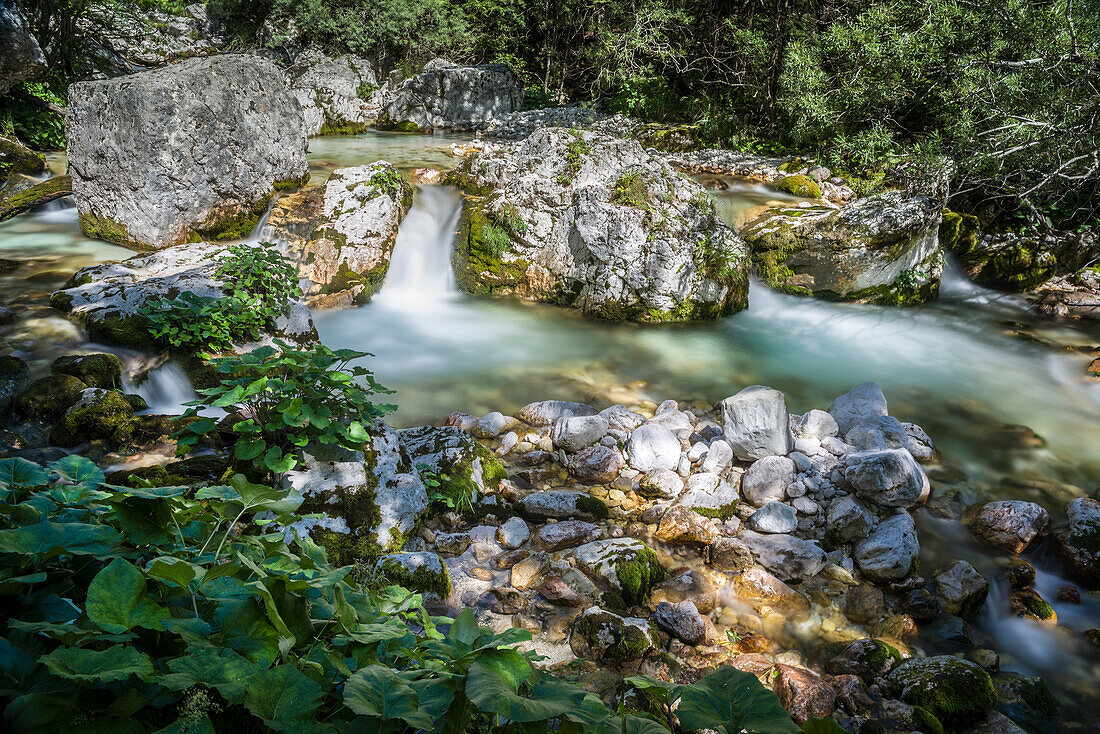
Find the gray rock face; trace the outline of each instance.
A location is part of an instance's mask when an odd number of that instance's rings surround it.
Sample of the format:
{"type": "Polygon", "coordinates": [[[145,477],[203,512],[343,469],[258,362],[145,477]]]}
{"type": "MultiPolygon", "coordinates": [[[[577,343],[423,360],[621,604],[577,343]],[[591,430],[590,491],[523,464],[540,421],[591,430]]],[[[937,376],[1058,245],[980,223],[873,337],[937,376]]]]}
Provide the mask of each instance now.
{"type": "Polygon", "coordinates": [[[378,81],[371,63],[367,59],[350,55],[342,55],[335,58],[324,57],[299,60],[288,71],[290,89],[299,103],[308,135],[313,136],[329,132],[360,132],[376,115],[381,103],[378,81]]]}
{"type": "Polygon", "coordinates": [[[631,466],[639,471],[648,472],[655,469],[675,470],[679,462],[681,451],[681,444],[671,430],[661,424],[646,423],[633,431],[626,445],[626,453],[631,466]]]}
{"type": "Polygon", "coordinates": [[[674,604],[666,601],[660,602],[654,611],[653,618],[658,628],[672,636],[690,645],[698,645],[704,641],[706,634],[705,621],[693,602],[688,599],[674,604]]]}
{"type": "Polygon", "coordinates": [[[819,440],[838,435],[839,429],[837,422],[830,413],[816,409],[813,409],[804,414],[799,421],[796,431],[799,437],[819,440]]]}
{"type": "Polygon", "coordinates": [[[865,419],[888,415],[888,408],[886,399],[880,387],[875,382],[866,382],[858,385],[834,400],[828,411],[835,420],[838,427],[839,435],[845,435],[854,427],[865,419]]]}
{"type": "MultiPolygon", "coordinates": [[[[147,301],[158,298],[172,298],[187,290],[199,296],[217,298],[223,296],[223,284],[215,277],[218,264],[225,254],[225,246],[208,243],[179,245],[119,262],[86,267],[75,274],[66,288],[55,293],[50,303],[82,325],[93,339],[130,347],[146,347],[151,339],[144,331],[143,318],[138,313],[147,301]]],[[[277,321],[275,335],[303,345],[316,342],[317,334],[308,308],[303,303],[293,302],[286,316],[277,321]]]]}
{"type": "Polygon", "coordinates": [[[534,493],[523,498],[517,505],[517,509],[527,517],[538,520],[571,518],[588,519],[606,517],[607,509],[600,501],[583,492],[575,490],[549,490],[534,493]]]}
{"type": "Polygon", "coordinates": [[[968,562],[960,560],[953,563],[934,576],[936,587],[936,596],[942,608],[949,613],[957,615],[972,622],[977,616],[990,590],[990,585],[983,575],[968,562]]]}
{"type": "Polygon", "coordinates": [[[658,468],[650,470],[641,478],[636,491],[643,496],[652,498],[665,499],[672,499],[680,495],[684,488],[684,482],[677,473],[669,469],[658,468]]]}
{"type": "Polygon", "coordinates": [[[740,537],[748,547],[761,565],[780,579],[787,581],[808,578],[820,572],[826,563],[826,554],[819,546],[812,542],[787,534],[762,534],[749,530],[743,532],[740,537]]]}
{"type": "Polygon", "coordinates": [[[231,55],[185,61],[168,67],[109,80],[71,84],[68,95],[67,150],[73,189],[82,228],[88,235],[140,249],[158,249],[186,241],[195,234],[208,238],[244,231],[262,215],[277,184],[303,182],[308,176],[305,131],[298,105],[288,91],[283,74],[270,62],[251,56],[231,55]]]}
{"type": "Polygon", "coordinates": [[[525,543],[530,535],[529,529],[525,521],[521,518],[513,516],[497,528],[497,540],[504,547],[510,549],[518,548],[525,543]]]}
{"type": "Polygon", "coordinates": [[[854,558],[861,572],[870,580],[877,582],[889,581],[904,578],[913,570],[915,560],[919,552],[919,545],[914,520],[910,514],[903,512],[884,520],[868,537],[856,544],[854,551],[854,558]]]}
{"type": "Polygon", "coordinates": [[[743,308],[747,302],[747,253],[736,234],[720,221],[702,188],[644,150],[637,142],[594,133],[549,128],[541,130],[512,146],[487,145],[467,156],[453,176],[463,187],[492,192],[478,203],[482,213],[507,241],[506,250],[489,249],[475,237],[460,241],[454,253],[458,285],[469,292],[506,294],[578,308],[590,316],[615,320],[680,321],[714,318],[743,308]]]}
{"type": "Polygon", "coordinates": [[[860,503],[850,496],[846,496],[835,501],[830,505],[826,515],[826,541],[836,544],[840,544],[862,539],[867,536],[874,524],[874,517],[860,503]]]}
{"type": "Polygon", "coordinates": [[[758,507],[770,501],[783,500],[786,496],[786,488],[795,479],[795,464],[790,458],[783,456],[767,456],[754,462],[742,478],[741,485],[741,493],[747,501],[758,507]]]}
{"type": "Polygon", "coordinates": [[[377,161],[371,164],[334,170],[323,187],[281,197],[272,209],[262,235],[265,240],[277,244],[290,261],[298,264],[300,281],[307,296],[317,296],[336,280],[355,292],[350,296],[358,302],[365,302],[379,289],[388,270],[399,224],[412,203],[412,189],[389,162],[377,161]]]}
{"type": "Polygon", "coordinates": [[[844,457],[843,473],[846,480],[860,496],[881,507],[893,507],[908,508],[918,503],[928,486],[927,476],[906,449],[883,449],[850,453],[844,457]]]}
{"type": "Polygon", "coordinates": [[[765,504],[748,517],[745,523],[749,529],[762,533],[782,534],[794,532],[797,527],[797,514],[794,508],[781,502],[772,501],[765,504]]]}
{"type": "Polygon", "coordinates": [[[887,448],[904,448],[917,460],[923,462],[931,461],[936,455],[936,450],[931,440],[919,426],[904,423],[890,416],[876,416],[866,418],[855,425],[845,436],[845,442],[859,450],[887,448]]]}
{"type": "Polygon", "coordinates": [[[551,439],[558,448],[562,448],[569,452],[576,452],[599,441],[608,432],[608,423],[604,418],[598,416],[583,416],[564,418],[560,419],[555,423],[551,432],[551,439]]]}
{"type": "Polygon", "coordinates": [[[727,518],[733,515],[740,500],[737,488],[716,474],[700,472],[688,477],[685,490],[677,500],[678,504],[715,517],[727,518]]]}
{"type": "Polygon", "coordinates": [[[984,541],[1011,553],[1017,554],[1023,551],[1036,539],[1046,534],[1050,525],[1050,515],[1045,509],[1036,503],[1019,500],[1006,500],[983,503],[969,507],[964,514],[964,522],[975,536],[984,541]]]}
{"type": "Polygon", "coordinates": [[[576,416],[591,416],[597,413],[595,408],[586,404],[565,401],[547,400],[528,404],[515,413],[516,418],[530,425],[538,427],[552,426],[558,419],[576,416]]]}
{"type": "Polygon", "coordinates": [[[591,542],[601,537],[602,531],[598,525],[578,520],[568,520],[545,525],[539,529],[536,535],[535,542],[542,547],[551,552],[591,542]]]}
{"type": "Polygon", "coordinates": [[[436,60],[429,63],[423,72],[404,81],[391,92],[378,119],[379,128],[418,131],[429,131],[436,128],[469,129],[523,108],[523,85],[517,75],[507,66],[500,64],[460,67],[436,60]]]}
{"type": "Polygon", "coordinates": [[[761,386],[750,386],[721,402],[724,436],[739,460],[752,461],[768,456],[785,456],[793,449],[793,438],[790,428],[790,421],[783,393],[772,388],[761,386]]]}
{"type": "Polygon", "coordinates": [[[773,209],[744,227],[740,233],[752,249],[754,259],[770,285],[792,292],[854,301],[893,304],[931,300],[938,292],[943,260],[937,239],[942,209],[938,201],[929,197],[908,197],[900,191],[888,192],[858,200],[840,209],[822,206],[773,209]]]}
{"type": "Polygon", "coordinates": [[[46,60],[39,44],[31,32],[25,19],[11,0],[0,0],[0,94],[4,94],[13,86],[23,81],[38,77],[46,71],[46,60]]]}
{"type": "Polygon", "coordinates": [[[621,454],[615,449],[602,445],[594,445],[583,449],[571,457],[568,467],[571,474],[584,482],[598,484],[605,484],[614,480],[624,464],[621,454]]]}
{"type": "Polygon", "coordinates": [[[639,426],[646,422],[645,416],[630,410],[622,405],[614,405],[599,412],[600,416],[607,420],[610,429],[630,433],[639,426]]]}

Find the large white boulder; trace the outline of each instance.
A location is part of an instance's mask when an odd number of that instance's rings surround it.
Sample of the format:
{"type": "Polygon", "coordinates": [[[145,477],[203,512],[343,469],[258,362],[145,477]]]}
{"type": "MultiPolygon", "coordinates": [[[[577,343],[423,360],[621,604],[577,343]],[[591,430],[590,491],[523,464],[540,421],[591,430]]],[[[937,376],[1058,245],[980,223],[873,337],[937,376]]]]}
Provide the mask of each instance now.
{"type": "Polygon", "coordinates": [[[429,63],[422,72],[398,84],[387,96],[387,100],[378,119],[380,129],[396,129],[406,131],[429,131],[436,128],[468,129],[480,126],[494,119],[523,108],[523,85],[516,73],[506,65],[492,64],[477,66],[458,66],[439,59],[429,63]]]}
{"type": "Polygon", "coordinates": [[[758,385],[747,387],[720,403],[725,440],[730,444],[736,457],[744,461],[753,461],[768,456],[786,456],[793,448],[793,438],[790,427],[790,419],[783,393],[772,388],[758,385]]]}

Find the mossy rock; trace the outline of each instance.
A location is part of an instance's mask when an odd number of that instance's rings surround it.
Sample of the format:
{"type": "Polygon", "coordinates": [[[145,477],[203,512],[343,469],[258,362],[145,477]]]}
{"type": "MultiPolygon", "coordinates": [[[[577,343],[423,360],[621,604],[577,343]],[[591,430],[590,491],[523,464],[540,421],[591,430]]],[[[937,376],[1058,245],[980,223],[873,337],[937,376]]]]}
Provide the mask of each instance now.
{"type": "Polygon", "coordinates": [[[123,224],[106,216],[101,216],[93,212],[78,212],[78,221],[81,229],[89,238],[112,242],[137,249],[148,249],[144,244],[134,239],[123,224]]]}
{"type": "Polygon", "coordinates": [[[400,439],[414,465],[419,469],[422,479],[428,473],[438,484],[435,491],[449,500],[454,507],[469,507],[481,493],[496,490],[508,472],[495,454],[465,432],[453,427],[434,427],[426,426],[400,431],[400,439]]]}
{"type": "Polygon", "coordinates": [[[25,380],[29,374],[29,367],[25,361],[17,357],[9,355],[0,356],[0,380],[9,381],[14,381],[25,380]]]}
{"type": "Polygon", "coordinates": [[[985,718],[993,708],[997,698],[992,680],[987,672],[977,664],[949,656],[910,659],[893,670],[887,677],[899,698],[908,704],[925,709],[946,728],[964,730],[985,718]]]}
{"type": "Polygon", "coordinates": [[[919,732],[923,734],[944,734],[944,729],[942,724],[932,713],[920,706],[913,707],[911,719],[912,726],[919,732]]]}
{"type": "Polygon", "coordinates": [[[378,130],[389,131],[394,131],[410,133],[419,133],[421,130],[418,124],[409,120],[395,120],[387,113],[383,110],[378,116],[374,124],[378,130]]]}
{"type": "MultiPolygon", "coordinates": [[[[156,340],[151,333],[151,325],[147,317],[141,314],[137,314],[126,317],[114,315],[105,317],[101,319],[89,319],[83,324],[90,340],[102,343],[111,344],[141,350],[151,350],[156,348],[156,340]]],[[[54,306],[52,298],[50,304],[54,306]]]]}
{"type": "Polygon", "coordinates": [[[129,438],[129,428],[128,423],[134,414],[134,410],[121,392],[112,390],[96,390],[95,394],[86,394],[65,413],[60,423],[55,427],[50,436],[51,441],[61,446],[70,447],[84,442],[112,438],[118,433],[121,439],[129,438]]]}
{"type": "Polygon", "coordinates": [[[212,242],[214,241],[242,239],[251,234],[261,217],[266,213],[272,197],[268,195],[254,202],[238,214],[218,217],[203,227],[198,227],[194,229],[188,239],[195,242],[202,241],[212,242]]]}
{"type": "Polygon", "coordinates": [[[580,566],[607,586],[611,593],[605,596],[605,600],[616,607],[640,604],[646,600],[652,587],[665,579],[665,571],[654,551],[640,541],[632,539],[595,540],[574,550],[574,556],[580,566]]]}
{"type": "Polygon", "coordinates": [[[959,213],[945,209],[942,214],[941,224],[939,230],[939,240],[941,247],[950,251],[963,258],[973,251],[977,245],[980,225],[978,218],[972,215],[959,213]]]}
{"type": "Polygon", "coordinates": [[[993,685],[997,696],[996,710],[1003,714],[1025,729],[1043,734],[1055,734],[1062,731],[1060,719],[1060,706],[1043,679],[1038,676],[1027,676],[1012,672],[1000,672],[993,676],[993,685]]]}
{"type": "Polygon", "coordinates": [[[368,128],[366,123],[351,121],[341,117],[334,118],[326,115],[326,118],[320,129],[318,134],[322,136],[338,136],[355,135],[364,133],[368,128]]]}
{"type": "Polygon", "coordinates": [[[1022,588],[1014,590],[1009,601],[1010,611],[1017,617],[1033,619],[1042,622],[1047,622],[1053,624],[1057,624],[1057,614],[1050,604],[1044,600],[1038,592],[1031,588],[1022,588]]]}
{"type": "Polygon", "coordinates": [[[16,411],[26,418],[50,422],[60,419],[70,407],[80,400],[83,392],[88,386],[80,380],[70,375],[50,375],[34,381],[15,399],[14,404],[16,411]]]}
{"type": "Polygon", "coordinates": [[[786,176],[772,183],[772,186],[779,191],[800,197],[818,199],[822,197],[822,191],[820,185],[813,179],[806,175],[800,174],[786,176]]]}
{"type": "Polygon", "coordinates": [[[697,151],[705,147],[700,124],[673,125],[652,123],[642,125],[635,129],[632,134],[634,138],[645,147],[668,153],[681,153],[697,151]]]}
{"type": "Polygon", "coordinates": [[[1055,256],[1036,242],[1027,241],[1001,248],[991,253],[979,276],[979,282],[985,285],[1003,290],[1020,291],[1033,289],[1053,277],[1057,270],[1057,260],[1055,256]]]}
{"type": "Polygon", "coordinates": [[[90,387],[109,389],[121,388],[121,363],[117,355],[106,353],[82,355],[65,355],[54,360],[50,367],[52,374],[70,375],[79,379],[90,387]]]}
{"type": "Polygon", "coordinates": [[[434,553],[423,551],[417,552],[391,554],[379,558],[374,570],[388,582],[416,592],[434,594],[441,599],[446,599],[451,590],[451,580],[445,563],[434,553]]]}
{"type": "MultiPolygon", "coordinates": [[[[484,199],[468,198],[460,219],[459,230],[452,255],[452,260],[457,284],[463,291],[474,294],[487,294],[491,293],[510,294],[527,287],[528,261],[520,258],[504,259],[505,254],[511,251],[511,234],[491,220],[484,208],[484,199]]],[[[552,300],[550,293],[531,293],[532,297],[541,300],[552,300]]]]}
{"type": "Polygon", "coordinates": [[[16,139],[0,135],[0,183],[11,174],[23,174],[34,175],[45,171],[46,167],[45,157],[29,148],[16,139]]]}
{"type": "Polygon", "coordinates": [[[639,618],[625,617],[594,606],[581,614],[575,622],[571,644],[577,654],[581,656],[591,655],[600,661],[619,662],[637,659],[656,649],[658,645],[658,638],[647,621],[639,618]]]}
{"type": "Polygon", "coordinates": [[[835,674],[853,674],[859,676],[868,686],[877,678],[884,675],[903,661],[903,657],[897,648],[879,639],[865,638],[850,643],[833,659],[828,662],[828,670],[835,674]]]}

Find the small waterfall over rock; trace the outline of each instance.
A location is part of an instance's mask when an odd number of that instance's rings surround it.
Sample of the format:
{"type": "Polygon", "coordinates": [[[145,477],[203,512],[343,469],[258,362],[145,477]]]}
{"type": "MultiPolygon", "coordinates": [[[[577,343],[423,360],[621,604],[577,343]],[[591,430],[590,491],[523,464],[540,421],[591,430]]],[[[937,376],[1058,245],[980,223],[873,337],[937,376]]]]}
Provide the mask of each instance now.
{"type": "Polygon", "coordinates": [[[461,196],[455,188],[438,186],[418,187],[412,207],[400,225],[386,279],[376,299],[383,302],[417,303],[448,298],[457,292],[451,261],[452,247],[462,208],[461,196]]]}
{"type": "Polygon", "coordinates": [[[148,412],[154,414],[178,415],[186,411],[186,403],[194,400],[198,397],[183,369],[175,363],[169,363],[148,372],[140,384],[126,384],[127,391],[140,395],[149,406],[148,412]]]}

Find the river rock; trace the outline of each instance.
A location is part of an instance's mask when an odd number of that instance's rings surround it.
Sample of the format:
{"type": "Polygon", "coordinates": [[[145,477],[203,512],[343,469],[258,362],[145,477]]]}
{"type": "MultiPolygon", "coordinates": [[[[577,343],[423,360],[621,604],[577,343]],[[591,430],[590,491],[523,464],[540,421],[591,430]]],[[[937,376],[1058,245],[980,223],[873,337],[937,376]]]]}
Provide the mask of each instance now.
{"type": "Polygon", "coordinates": [[[595,445],[586,448],[573,455],[569,463],[569,469],[572,475],[585,482],[597,484],[608,484],[616,478],[624,464],[622,456],[617,450],[603,445],[595,445]]]}
{"type": "Polygon", "coordinates": [[[864,576],[876,583],[904,578],[914,570],[919,550],[918,540],[914,520],[906,511],[882,521],[870,535],[855,545],[853,556],[864,576]]]}
{"type": "Polygon", "coordinates": [[[1018,554],[1022,552],[1035,540],[1045,535],[1050,527],[1050,514],[1041,506],[1033,502],[1018,500],[1005,500],[983,503],[968,507],[962,519],[974,536],[1009,553],[1018,554]]]}
{"type": "Polygon", "coordinates": [[[676,505],[671,508],[662,516],[656,532],[656,538],[669,545],[686,544],[711,545],[719,536],[717,528],[705,517],[686,507],[676,505]]]}
{"type": "Polygon", "coordinates": [[[757,532],[778,534],[794,532],[797,527],[797,515],[794,508],[781,502],[772,501],[766,503],[746,519],[745,523],[748,528],[757,532]]]}
{"type": "Polygon", "coordinates": [[[457,555],[462,553],[471,545],[471,538],[468,532],[461,532],[459,533],[440,533],[435,536],[435,544],[437,552],[452,555],[457,555]]]}
{"type": "Polygon", "coordinates": [[[16,397],[25,391],[27,386],[30,372],[29,367],[26,362],[17,357],[9,355],[0,356],[0,422],[6,419],[16,397]]]}
{"type": "Polygon", "coordinates": [[[827,548],[840,545],[864,538],[871,530],[874,524],[874,518],[857,500],[850,496],[846,496],[836,500],[830,504],[826,516],[826,540],[827,548]]]}
{"type": "Polygon", "coordinates": [[[739,505],[740,499],[737,488],[716,474],[700,472],[688,476],[685,490],[678,498],[676,504],[708,516],[726,519],[733,517],[739,505]]]}
{"type": "Polygon", "coordinates": [[[833,686],[817,674],[807,669],[785,665],[777,665],[775,678],[772,682],[772,688],[780,702],[797,724],[805,724],[810,717],[822,719],[830,715],[836,707],[837,693],[833,686]]]}
{"type": "Polygon", "coordinates": [[[602,530],[598,525],[578,520],[567,520],[545,525],[536,532],[535,543],[541,547],[552,552],[591,542],[598,539],[602,536],[602,530]]]}
{"type": "Polygon", "coordinates": [[[570,645],[578,657],[585,657],[593,660],[615,662],[636,659],[655,649],[659,643],[658,637],[647,620],[634,617],[624,617],[598,607],[591,607],[583,612],[576,620],[570,640],[570,645]]]}
{"type": "Polygon", "coordinates": [[[379,558],[374,570],[389,582],[413,591],[434,595],[441,599],[446,599],[451,592],[451,582],[447,565],[434,553],[426,551],[387,554],[379,558]]]}
{"type": "Polygon", "coordinates": [[[717,602],[717,593],[714,585],[707,576],[697,570],[688,570],[676,576],[668,579],[654,587],[650,596],[650,606],[665,602],[675,604],[685,601],[691,601],[699,613],[706,615],[715,609],[717,602]]]}
{"type": "Polygon", "coordinates": [[[513,587],[520,590],[528,590],[540,584],[550,566],[547,556],[542,553],[534,553],[517,562],[511,567],[510,582],[513,587]]]}
{"type": "Polygon", "coordinates": [[[574,518],[581,519],[601,519],[607,516],[608,511],[605,504],[584,492],[576,490],[547,490],[528,495],[517,502],[517,510],[529,518],[537,520],[574,518]]]}
{"type": "Polygon", "coordinates": [[[530,536],[530,532],[526,522],[522,518],[514,516],[506,521],[498,527],[496,535],[499,543],[504,547],[510,549],[514,549],[518,548],[525,543],[530,536]]]}
{"type": "Polygon", "coordinates": [[[888,676],[888,680],[900,699],[911,705],[922,707],[933,715],[947,728],[964,730],[982,720],[992,709],[996,701],[994,686],[988,673],[977,664],[950,656],[943,656],[909,659],[893,669],[888,676]]]}
{"type": "Polygon", "coordinates": [[[674,471],[664,468],[650,469],[641,478],[636,489],[637,493],[647,498],[666,499],[673,499],[679,496],[684,490],[684,480],[674,471]]]}
{"type": "Polygon", "coordinates": [[[428,508],[427,490],[401,443],[396,431],[381,422],[370,430],[371,440],[366,452],[352,452],[331,446],[320,445],[307,449],[303,466],[284,474],[283,484],[300,492],[306,499],[302,506],[302,514],[319,513],[321,518],[305,518],[294,525],[299,534],[308,534],[317,542],[328,549],[333,562],[342,564],[356,562],[380,550],[385,551],[400,551],[428,508]],[[361,495],[370,493],[370,500],[364,501],[361,495]]]}
{"type": "Polygon", "coordinates": [[[747,254],[737,235],[718,219],[714,206],[700,186],[644,150],[638,142],[595,133],[546,128],[512,146],[488,145],[466,157],[452,178],[464,187],[487,195],[471,202],[466,214],[467,225],[455,248],[456,278],[461,289],[476,293],[500,293],[576,307],[592,317],[614,320],[683,321],[714,318],[743,308],[747,301],[747,254]]]}
{"type": "Polygon", "coordinates": [[[279,245],[281,251],[298,266],[300,280],[307,297],[350,290],[350,296],[358,303],[365,303],[379,290],[388,271],[399,225],[412,203],[412,189],[391,164],[385,161],[377,161],[371,164],[334,170],[322,187],[281,197],[272,209],[263,233],[264,238],[279,245]]]}
{"type": "Polygon", "coordinates": [[[846,443],[859,450],[904,448],[919,461],[928,463],[936,457],[936,450],[931,440],[921,428],[913,424],[906,424],[890,416],[871,416],[863,419],[848,431],[844,439],[846,443]]]}
{"type": "Polygon", "coordinates": [[[989,593],[990,585],[983,575],[968,562],[959,560],[940,570],[934,578],[936,586],[936,596],[942,608],[949,613],[957,615],[971,622],[976,618],[989,593]]]}
{"type": "Polygon", "coordinates": [[[839,429],[837,422],[829,412],[813,409],[803,415],[797,423],[795,431],[799,437],[820,440],[829,437],[834,437],[838,435],[839,429]]]}
{"type": "Polygon", "coordinates": [[[521,109],[523,104],[523,83],[512,69],[502,64],[490,64],[478,66],[459,66],[440,60],[434,60],[425,66],[424,71],[402,82],[391,91],[377,121],[379,129],[428,132],[436,128],[469,129],[478,127],[498,117],[521,109]]]}
{"type": "Polygon", "coordinates": [[[753,566],[755,561],[750,549],[740,538],[724,536],[717,539],[711,546],[710,563],[719,570],[726,572],[742,572],[753,566]]]}
{"type": "Polygon", "coordinates": [[[770,210],[741,229],[741,235],[750,246],[757,271],[770,286],[787,292],[824,298],[895,305],[933,300],[938,293],[944,258],[937,243],[942,204],[930,197],[909,197],[899,191],[889,191],[858,200],[840,209],[829,206],[786,206],[770,210]]]}
{"type": "Polygon", "coordinates": [[[692,601],[686,600],[676,603],[662,601],[657,604],[653,614],[654,622],[659,629],[689,645],[700,645],[706,638],[706,627],[704,619],[692,601]]]}
{"type": "Polygon", "coordinates": [[[158,249],[198,238],[240,237],[246,234],[265,211],[276,187],[308,179],[305,130],[297,103],[287,89],[284,76],[274,64],[254,56],[226,55],[202,59],[193,59],[151,71],[107,80],[74,83],[68,88],[67,149],[73,190],[82,229],[90,236],[141,249],[158,249]]]}
{"type": "Polygon", "coordinates": [[[554,423],[551,433],[551,439],[558,448],[562,448],[569,452],[576,452],[599,441],[608,432],[608,423],[604,418],[598,416],[583,416],[562,418],[554,423]]]}
{"type": "Polygon", "coordinates": [[[72,447],[85,442],[104,439],[109,439],[111,444],[118,445],[126,440],[126,434],[122,433],[135,410],[120,391],[89,387],[82,391],[80,399],[67,410],[50,434],[50,439],[53,444],[65,447],[72,447]]]}
{"type": "Polygon", "coordinates": [[[407,453],[414,467],[424,466],[438,483],[435,491],[451,499],[459,506],[468,505],[480,495],[492,492],[500,487],[501,481],[506,475],[506,470],[494,454],[462,430],[454,427],[421,426],[398,431],[402,447],[407,453]]]}
{"type": "Polygon", "coordinates": [[[1056,547],[1071,576],[1094,588],[1100,587],[1100,502],[1090,498],[1078,498],[1069,502],[1065,509],[1068,522],[1067,527],[1060,529],[1055,535],[1056,547]]]}
{"type": "Polygon", "coordinates": [[[566,401],[547,400],[528,404],[515,413],[514,417],[532,426],[539,427],[553,426],[558,420],[568,417],[596,415],[597,411],[594,407],[586,404],[566,401]]]}
{"type": "Polygon", "coordinates": [[[827,559],[823,550],[816,543],[788,534],[761,534],[747,529],[740,536],[762,566],[782,580],[800,580],[814,576],[824,568],[827,559]]]}
{"type": "Polygon", "coordinates": [[[795,480],[795,466],[792,460],[784,456],[768,456],[754,461],[741,480],[741,493],[747,501],[758,507],[770,501],[782,501],[786,496],[786,487],[795,480]]]}
{"type": "Polygon", "coordinates": [[[879,507],[888,508],[907,508],[916,505],[927,492],[929,486],[927,477],[910,453],[904,449],[882,449],[849,453],[844,457],[842,470],[845,479],[858,494],[879,507]]]}
{"type": "Polygon", "coordinates": [[[659,469],[677,470],[682,449],[679,439],[664,425],[647,423],[636,429],[631,433],[626,445],[626,454],[630,464],[633,468],[643,472],[659,469]]]}
{"type": "Polygon", "coordinates": [[[42,49],[16,4],[12,2],[0,2],[0,95],[4,94],[13,86],[21,82],[39,77],[47,70],[46,60],[42,49]]]}
{"type": "Polygon", "coordinates": [[[838,429],[838,435],[845,435],[856,425],[866,419],[888,415],[887,401],[880,387],[875,382],[866,382],[858,385],[833,401],[828,411],[837,423],[838,429]]]}
{"type": "MultiPolygon", "coordinates": [[[[201,297],[219,298],[226,295],[216,273],[219,262],[226,254],[225,246],[209,243],[175,245],[156,252],[136,256],[121,262],[112,262],[82,268],[68,282],[65,288],[52,294],[50,304],[82,325],[94,341],[147,350],[153,346],[147,319],[139,312],[149,300],[175,297],[187,290],[201,297]]],[[[272,335],[305,346],[316,342],[317,334],[308,307],[294,300],[285,315],[277,319],[272,335]]]]}
{"type": "Polygon", "coordinates": [[[731,589],[736,598],[747,603],[761,614],[777,614],[792,620],[806,619],[811,610],[810,602],[803,594],[793,589],[777,577],[762,568],[755,567],[745,571],[734,578],[731,589]]]}
{"type": "Polygon", "coordinates": [[[640,541],[628,538],[593,541],[575,549],[572,554],[578,567],[613,591],[618,593],[627,604],[637,603],[648,596],[651,587],[664,579],[664,570],[653,551],[640,541]]]}
{"type": "Polygon", "coordinates": [[[826,669],[834,675],[855,675],[862,679],[866,685],[872,684],[875,679],[884,676],[893,668],[902,662],[903,658],[897,649],[885,642],[870,638],[863,638],[850,643],[840,653],[827,662],[826,669]]]}
{"type": "Polygon", "coordinates": [[[734,453],[732,448],[727,441],[720,439],[715,439],[709,446],[700,466],[700,470],[704,472],[715,473],[721,474],[732,462],[734,458],[734,453]]]}
{"type": "Polygon", "coordinates": [[[761,386],[751,386],[720,402],[724,437],[739,460],[752,461],[768,456],[786,456],[793,448],[793,438],[790,428],[790,420],[783,393],[772,388],[761,386]]]}
{"type": "Polygon", "coordinates": [[[57,358],[50,365],[51,374],[70,375],[77,378],[90,387],[108,389],[122,388],[121,376],[122,372],[121,363],[117,355],[106,353],[96,354],[66,355],[57,358]]]}
{"type": "Polygon", "coordinates": [[[289,86],[301,109],[307,134],[311,136],[334,133],[346,134],[363,132],[376,114],[381,102],[377,77],[369,60],[351,55],[342,55],[335,58],[323,57],[298,58],[288,72],[289,86]]]}
{"type": "Polygon", "coordinates": [[[607,420],[610,430],[620,431],[628,434],[647,421],[645,416],[631,410],[622,405],[610,405],[610,407],[599,412],[599,416],[607,420]]]}

